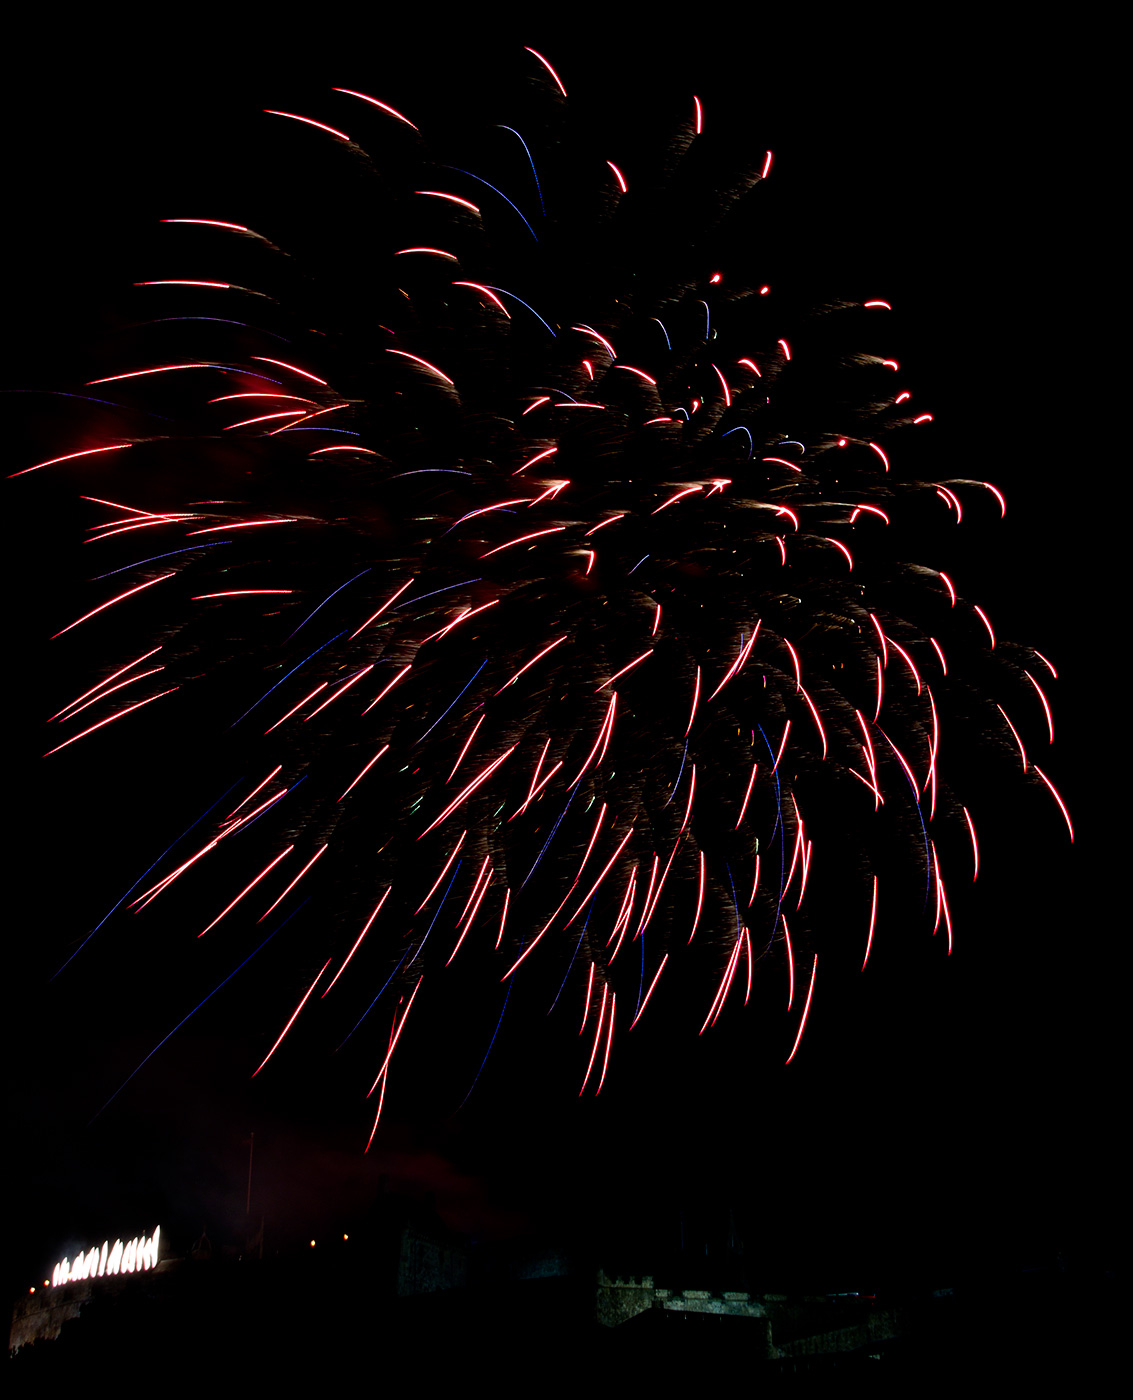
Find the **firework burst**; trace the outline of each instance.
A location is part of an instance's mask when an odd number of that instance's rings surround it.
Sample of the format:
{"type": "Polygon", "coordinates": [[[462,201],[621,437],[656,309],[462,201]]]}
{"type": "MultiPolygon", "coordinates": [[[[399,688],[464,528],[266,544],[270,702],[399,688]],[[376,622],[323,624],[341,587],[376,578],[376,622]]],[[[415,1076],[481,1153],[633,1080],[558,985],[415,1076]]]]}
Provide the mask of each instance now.
{"type": "Polygon", "coordinates": [[[314,114],[273,109],[262,117],[293,161],[343,179],[344,196],[296,232],[244,225],[237,211],[171,210],[155,274],[136,283],[141,324],[121,362],[90,381],[99,416],[82,440],[16,473],[79,471],[101,562],[89,597],[57,627],[58,646],[98,633],[102,664],[51,722],[51,762],[82,746],[123,744],[147,710],[171,733],[206,715],[245,777],[130,893],[123,907],[149,918],[172,902],[200,913],[195,938],[238,937],[245,962],[296,911],[306,953],[254,1072],[266,1072],[294,1024],[319,1014],[367,1049],[371,1102],[380,1116],[391,1068],[437,986],[489,1010],[461,1056],[472,1079],[513,992],[556,1015],[578,1043],[576,1088],[596,1093],[616,1067],[618,1042],[675,1000],[693,1037],[739,1011],[759,974],[778,986],[784,1060],[796,1057],[827,964],[863,968],[884,954],[880,932],[905,921],[953,948],[952,885],[978,874],[977,815],[965,790],[1012,766],[1070,827],[1060,797],[1020,735],[1037,715],[1053,739],[1047,659],[997,638],[992,620],[945,571],[900,562],[942,524],[1006,511],[998,487],[981,479],[922,480],[916,468],[933,419],[902,373],[883,296],[816,305],[732,250],[774,197],[774,156],[763,148],[724,179],[699,100],[641,168],[579,136],[559,74],[534,51],[523,120],[477,133],[475,170],[377,95],[337,89],[314,114]]]}

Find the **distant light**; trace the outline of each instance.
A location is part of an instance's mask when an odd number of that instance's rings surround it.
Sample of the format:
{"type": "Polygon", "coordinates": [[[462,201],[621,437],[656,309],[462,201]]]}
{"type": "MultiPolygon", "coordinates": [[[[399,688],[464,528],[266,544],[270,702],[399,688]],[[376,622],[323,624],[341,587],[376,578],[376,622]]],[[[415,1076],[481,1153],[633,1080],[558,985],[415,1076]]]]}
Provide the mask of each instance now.
{"type": "Polygon", "coordinates": [[[309,1243],[312,1248],[316,1246],[316,1242],[313,1238],[309,1243]]]}
{"type": "Polygon", "coordinates": [[[349,1235],[344,1233],[343,1238],[344,1242],[349,1240],[349,1235]]]}
{"type": "Polygon", "coordinates": [[[156,1227],[151,1238],[137,1237],[126,1244],[117,1239],[112,1249],[107,1241],[100,1248],[96,1246],[85,1254],[78,1254],[73,1263],[66,1258],[56,1264],[51,1277],[50,1285],[45,1280],[45,1286],[59,1286],[75,1280],[148,1270],[156,1266],[158,1261],[160,1229],[156,1227]]]}

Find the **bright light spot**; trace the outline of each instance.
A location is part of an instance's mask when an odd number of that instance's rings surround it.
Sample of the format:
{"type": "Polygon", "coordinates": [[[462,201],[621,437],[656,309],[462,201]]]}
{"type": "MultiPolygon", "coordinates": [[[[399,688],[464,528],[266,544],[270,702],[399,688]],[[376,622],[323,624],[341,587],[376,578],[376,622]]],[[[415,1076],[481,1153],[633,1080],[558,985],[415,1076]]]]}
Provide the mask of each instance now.
{"type": "Polygon", "coordinates": [[[61,1286],[69,1282],[152,1269],[158,1264],[160,1228],[156,1228],[150,1238],[136,1237],[126,1244],[117,1239],[112,1248],[106,1240],[101,1247],[95,1246],[85,1253],[79,1252],[73,1263],[65,1258],[55,1265],[49,1282],[45,1280],[44,1286],[61,1286]]]}

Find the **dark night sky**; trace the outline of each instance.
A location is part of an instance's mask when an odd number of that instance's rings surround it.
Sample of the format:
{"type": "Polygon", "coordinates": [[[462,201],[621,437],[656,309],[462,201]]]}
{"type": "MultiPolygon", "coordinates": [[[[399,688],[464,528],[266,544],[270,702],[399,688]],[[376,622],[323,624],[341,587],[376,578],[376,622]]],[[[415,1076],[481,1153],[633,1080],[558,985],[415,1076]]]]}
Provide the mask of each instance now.
{"type": "MultiPolygon", "coordinates": [[[[1052,655],[1067,678],[1052,686],[1058,737],[1050,767],[1077,816],[1077,845],[1031,788],[1005,793],[1000,827],[988,820],[979,901],[964,901],[951,961],[919,931],[868,979],[817,1002],[800,1058],[786,1070],[774,1045],[760,1060],[723,1032],[712,1045],[688,1035],[626,1053],[599,1101],[578,1102],[566,1076],[542,1087],[547,1038],[511,1050],[459,1116],[429,1092],[444,1049],[392,1082],[387,1124],[373,1153],[360,1156],[370,1111],[326,1063],[287,1063],[251,1087],[248,1029],[263,1018],[255,981],[236,981],[158,1054],[92,1126],[91,1116],[201,993],[183,956],[135,946],[112,926],[52,985],[49,973],[153,857],[138,851],[175,834],[225,786],[214,772],[179,773],[174,789],[142,754],[106,778],[97,756],[41,765],[41,717],[79,687],[44,642],[76,596],[79,515],[44,486],[7,511],[17,528],[11,622],[20,646],[15,736],[18,857],[11,870],[10,1111],[25,1177],[10,1271],[14,1287],[74,1243],[163,1225],[183,1246],[203,1223],[222,1238],[241,1225],[247,1132],[256,1130],[258,1200],[280,1237],[365,1210],[381,1173],[435,1198],[447,1219],[483,1233],[590,1231],[645,1267],[682,1210],[737,1214],[750,1255],[821,1288],[923,1274],[933,1282],[989,1262],[1011,1268],[1049,1263],[1057,1251],[1102,1251],[1113,1175],[1107,1107],[1113,1080],[1112,930],[1095,889],[1104,841],[1089,775],[1103,762],[1090,641],[1098,555],[1067,523],[1085,479],[1066,475],[1085,413],[1080,317],[1063,269],[1079,253],[1074,128],[1067,125],[1074,54],[986,29],[980,39],[887,26],[841,33],[751,22],[720,36],[608,27],[601,33],[518,32],[492,41],[446,32],[413,38],[343,25],[331,37],[285,41],[248,26],[222,36],[124,35],[106,29],[50,40],[51,65],[17,78],[8,114],[9,182],[25,190],[11,235],[4,385],[21,389],[81,383],[157,217],[238,208],[254,158],[255,112],[267,105],[317,113],[330,83],[376,93],[401,108],[459,120],[534,44],[558,66],[574,100],[604,112],[614,132],[647,125],[658,94],[700,94],[708,116],[776,153],[776,177],[791,187],[788,225],[773,232],[798,263],[813,259],[817,287],[886,296],[900,307],[899,351],[934,410],[944,474],[991,478],[1009,494],[1007,522],[956,557],[964,591],[983,602],[1003,633],[1052,655]]],[[[69,446],[30,394],[6,395],[18,445],[12,468],[69,446]]],[[[306,173],[277,197],[316,200],[325,192],[306,173]]]]}

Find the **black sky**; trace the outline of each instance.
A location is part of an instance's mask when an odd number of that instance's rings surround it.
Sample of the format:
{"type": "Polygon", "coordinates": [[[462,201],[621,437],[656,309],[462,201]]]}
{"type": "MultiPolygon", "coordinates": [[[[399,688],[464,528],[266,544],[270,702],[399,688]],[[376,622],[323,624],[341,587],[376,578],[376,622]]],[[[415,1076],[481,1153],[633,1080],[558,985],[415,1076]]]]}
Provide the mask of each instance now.
{"type": "MultiPolygon", "coordinates": [[[[1051,765],[1078,819],[1076,847],[1030,788],[1005,793],[1002,824],[988,823],[981,900],[965,905],[951,961],[934,945],[895,951],[861,987],[818,1002],[799,1061],[752,1060],[738,1040],[676,1042],[628,1057],[597,1103],[543,1090],[537,1041],[455,1115],[429,1097],[427,1066],[444,1066],[441,1046],[392,1098],[383,1139],[362,1159],[368,1111],[330,1069],[290,1063],[253,1088],[247,1029],[262,1018],[255,986],[234,981],[90,1123],[142,1056],[191,1008],[197,982],[180,955],[140,957],[113,925],[54,983],[49,975],[142,870],[146,850],[217,797],[214,773],[179,773],[175,797],[145,754],[106,779],[95,762],[40,764],[42,717],[77,687],[46,644],[82,576],[77,510],[43,489],[13,504],[12,630],[17,637],[13,810],[19,852],[11,868],[10,1090],[24,1170],[12,1286],[74,1244],[163,1225],[183,1242],[203,1224],[222,1236],[241,1225],[247,1133],[256,1130],[259,1202],[280,1235],[364,1210],[381,1174],[435,1198],[446,1218],[484,1233],[588,1231],[646,1268],[682,1210],[739,1216],[749,1252],[766,1257],[769,1285],[788,1272],[821,1288],[914,1272],[934,1280],[990,1262],[1017,1269],[1104,1247],[1111,1183],[1112,928],[1106,926],[1094,770],[1106,761],[1090,636],[1099,558],[1069,518],[1088,486],[1068,463],[1086,414],[1078,303],[1061,269],[1079,253],[1074,126],[1067,120],[1075,57],[1039,36],[919,30],[883,22],[838,32],[751,21],[716,32],[611,24],[490,36],[345,22],[325,34],[279,33],[266,22],[203,32],[98,30],[43,38],[50,62],[18,76],[8,96],[9,182],[22,192],[10,228],[7,388],[74,387],[106,338],[155,219],[198,209],[224,219],[254,181],[254,113],[267,106],[328,113],[327,87],[359,87],[442,126],[491,109],[491,92],[528,63],[524,42],[548,54],[577,104],[587,104],[625,144],[687,93],[742,143],[776,152],[775,177],[790,185],[788,227],[770,235],[814,257],[816,286],[886,296],[900,309],[900,352],[937,416],[938,450],[960,476],[989,477],[1008,492],[1008,520],[966,551],[963,584],[1008,635],[1053,657],[1066,678],[1052,686],[1058,738],[1051,765]]],[[[68,447],[35,395],[9,393],[13,469],[68,447]]],[[[330,192],[306,169],[277,195],[314,202],[330,192]]]]}

